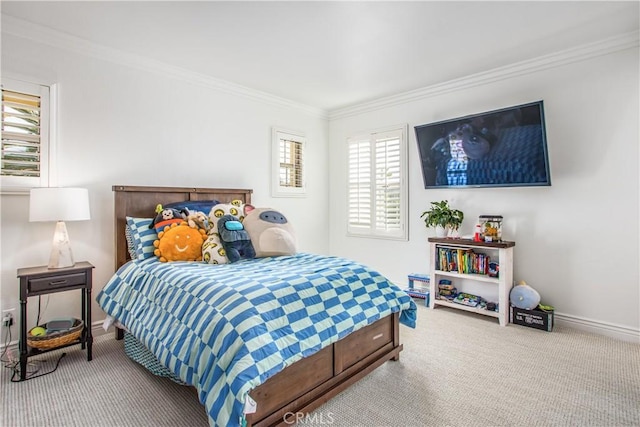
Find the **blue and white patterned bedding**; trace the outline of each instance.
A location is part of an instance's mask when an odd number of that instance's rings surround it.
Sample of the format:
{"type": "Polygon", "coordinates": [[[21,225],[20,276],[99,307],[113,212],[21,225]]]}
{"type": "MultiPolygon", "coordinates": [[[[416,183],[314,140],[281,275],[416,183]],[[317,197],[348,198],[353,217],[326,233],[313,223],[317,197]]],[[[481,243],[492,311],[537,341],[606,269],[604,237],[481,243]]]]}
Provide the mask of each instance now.
{"type": "Polygon", "coordinates": [[[342,258],[300,253],[293,256],[252,259],[224,265],[180,262],[160,263],[155,257],[144,260],[131,261],[121,267],[96,298],[106,313],[118,320],[166,366],[186,383],[195,386],[209,416],[210,424],[222,426],[241,425],[244,419],[244,405],[249,391],[297,360],[311,355],[352,332],[400,310],[400,322],[415,328],[416,306],[409,296],[378,273],[358,263],[342,258]]]}

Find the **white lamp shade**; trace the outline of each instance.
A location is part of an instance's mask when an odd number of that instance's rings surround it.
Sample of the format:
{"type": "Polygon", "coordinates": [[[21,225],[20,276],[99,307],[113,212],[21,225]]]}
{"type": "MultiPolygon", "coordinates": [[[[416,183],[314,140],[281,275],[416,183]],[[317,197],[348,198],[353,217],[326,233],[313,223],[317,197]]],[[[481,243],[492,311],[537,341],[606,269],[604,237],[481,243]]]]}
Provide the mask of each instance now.
{"type": "Polygon", "coordinates": [[[90,220],[90,215],[88,190],[83,188],[64,188],[50,187],[48,188],[39,188],[31,189],[30,194],[29,220],[32,222],[45,221],[69,221],[90,220]]]}

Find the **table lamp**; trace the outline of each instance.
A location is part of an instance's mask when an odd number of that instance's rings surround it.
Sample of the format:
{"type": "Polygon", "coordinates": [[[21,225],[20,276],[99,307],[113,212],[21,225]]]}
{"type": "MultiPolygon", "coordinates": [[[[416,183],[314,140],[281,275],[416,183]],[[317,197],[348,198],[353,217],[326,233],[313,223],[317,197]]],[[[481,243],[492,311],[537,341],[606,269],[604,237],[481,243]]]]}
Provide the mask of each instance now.
{"type": "Polygon", "coordinates": [[[90,220],[88,190],[83,188],[61,188],[49,187],[31,189],[30,196],[29,218],[30,222],[51,221],[57,221],[52,246],[48,268],[53,269],[73,266],[74,262],[65,221],[90,220]]]}

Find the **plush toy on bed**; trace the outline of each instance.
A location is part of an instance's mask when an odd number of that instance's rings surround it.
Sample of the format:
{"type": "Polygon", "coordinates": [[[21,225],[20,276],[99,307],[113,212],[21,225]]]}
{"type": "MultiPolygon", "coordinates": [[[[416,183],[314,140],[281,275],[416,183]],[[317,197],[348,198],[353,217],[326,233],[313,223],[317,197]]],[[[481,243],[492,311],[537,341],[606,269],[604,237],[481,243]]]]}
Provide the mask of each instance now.
{"type": "Polygon", "coordinates": [[[255,252],[251,242],[251,239],[240,221],[234,215],[223,215],[218,221],[218,229],[221,242],[230,263],[233,263],[241,259],[249,259],[255,257],[255,252]]]}
{"type": "Polygon", "coordinates": [[[234,200],[229,203],[218,204],[212,207],[209,214],[209,221],[210,227],[207,233],[208,235],[202,248],[202,257],[205,262],[211,264],[225,264],[229,262],[226,252],[221,242],[218,227],[218,222],[221,217],[225,215],[233,215],[238,221],[242,222],[246,214],[253,209],[253,205],[243,204],[241,200],[234,200]]]}
{"type": "Polygon", "coordinates": [[[221,243],[219,233],[214,233],[208,235],[202,247],[202,258],[205,263],[212,264],[224,264],[228,263],[228,259],[225,250],[221,243]]]}
{"type": "Polygon", "coordinates": [[[185,220],[191,228],[198,228],[203,230],[207,233],[211,228],[211,223],[208,216],[204,213],[200,211],[192,211],[188,209],[185,209],[186,216],[185,220]]]}
{"type": "Polygon", "coordinates": [[[256,253],[256,257],[260,257],[290,255],[297,253],[297,245],[295,232],[292,225],[282,213],[273,209],[267,208],[257,208],[249,212],[245,218],[243,224],[249,235],[256,253]]]}
{"type": "Polygon", "coordinates": [[[212,223],[216,229],[218,220],[223,216],[229,214],[235,216],[241,223],[243,220],[247,213],[251,211],[254,207],[249,204],[244,204],[240,199],[235,199],[229,203],[225,203],[214,205],[209,213],[209,218],[212,223]]]}
{"type": "Polygon", "coordinates": [[[184,221],[185,217],[185,213],[179,210],[172,208],[164,208],[160,203],[156,207],[155,211],[157,215],[149,226],[150,229],[155,228],[157,232],[163,230],[167,226],[169,226],[174,223],[178,224],[184,221]]]}
{"type": "Polygon", "coordinates": [[[202,248],[206,234],[204,230],[190,227],[184,220],[181,224],[173,223],[158,233],[158,240],[153,241],[155,248],[154,253],[161,262],[182,261],[198,261],[202,260],[202,248]]]}

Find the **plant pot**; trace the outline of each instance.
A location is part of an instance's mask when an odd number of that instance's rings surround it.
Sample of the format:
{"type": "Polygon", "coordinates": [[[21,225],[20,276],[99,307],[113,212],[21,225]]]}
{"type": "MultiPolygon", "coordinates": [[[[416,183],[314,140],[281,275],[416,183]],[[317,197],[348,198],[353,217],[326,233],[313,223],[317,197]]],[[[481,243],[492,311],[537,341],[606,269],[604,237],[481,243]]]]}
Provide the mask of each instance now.
{"type": "Polygon", "coordinates": [[[459,230],[458,229],[454,229],[450,228],[449,227],[447,237],[451,238],[456,239],[460,238],[459,230]]]}
{"type": "Polygon", "coordinates": [[[447,237],[449,233],[449,229],[448,227],[436,226],[435,229],[435,236],[439,238],[445,238],[447,237]]]}

